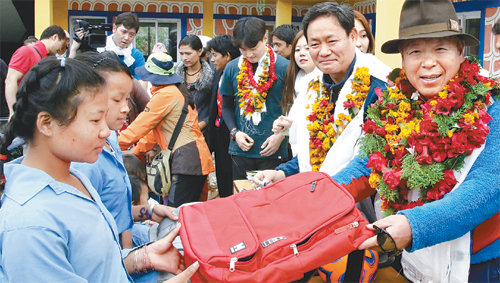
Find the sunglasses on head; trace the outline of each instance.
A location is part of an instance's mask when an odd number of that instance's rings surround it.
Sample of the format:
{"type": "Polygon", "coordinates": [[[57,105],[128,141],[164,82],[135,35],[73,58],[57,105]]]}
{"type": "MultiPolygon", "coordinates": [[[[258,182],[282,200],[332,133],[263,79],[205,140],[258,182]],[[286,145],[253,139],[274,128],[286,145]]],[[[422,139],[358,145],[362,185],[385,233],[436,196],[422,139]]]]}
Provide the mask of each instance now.
{"type": "Polygon", "coordinates": [[[377,237],[377,242],[382,251],[390,256],[395,256],[399,255],[402,251],[397,248],[395,241],[389,233],[383,228],[378,227],[375,225],[372,226],[376,229],[374,233],[377,237]]]}

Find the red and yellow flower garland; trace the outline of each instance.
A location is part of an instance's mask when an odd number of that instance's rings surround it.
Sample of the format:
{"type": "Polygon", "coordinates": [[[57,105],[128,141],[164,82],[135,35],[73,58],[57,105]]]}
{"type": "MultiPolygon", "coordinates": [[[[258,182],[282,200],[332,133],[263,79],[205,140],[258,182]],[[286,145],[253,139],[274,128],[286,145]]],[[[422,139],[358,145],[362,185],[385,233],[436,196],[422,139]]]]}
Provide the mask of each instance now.
{"type": "Polygon", "coordinates": [[[491,119],[486,110],[490,100],[492,87],[498,87],[494,81],[479,75],[479,66],[466,60],[461,66],[459,72],[443,89],[437,96],[425,102],[411,98],[415,91],[408,82],[404,72],[398,69],[394,71],[389,78],[395,83],[385,91],[377,90],[378,100],[368,111],[367,120],[362,127],[366,134],[362,141],[362,151],[369,156],[368,167],[373,170],[368,181],[373,188],[377,188],[383,202],[381,206],[387,215],[440,199],[447,193],[451,191],[457,182],[453,172],[463,167],[465,158],[484,143],[489,131],[487,124],[491,119]],[[409,191],[418,189],[420,197],[415,201],[409,200],[409,191]]]}
{"type": "Polygon", "coordinates": [[[261,112],[267,97],[268,91],[273,85],[277,78],[275,71],[275,55],[270,46],[266,46],[267,50],[266,53],[266,57],[263,63],[263,72],[259,77],[258,84],[254,79],[254,74],[252,65],[244,56],[240,67],[240,71],[237,77],[238,85],[239,106],[243,111],[243,116],[251,115],[255,112],[261,112]]]}
{"type": "Polygon", "coordinates": [[[335,120],[334,112],[335,104],[329,103],[330,95],[320,80],[315,80],[310,82],[308,92],[312,90],[317,96],[313,105],[311,114],[307,116],[307,120],[312,122],[306,126],[309,131],[310,139],[309,145],[310,151],[310,163],[314,172],[319,170],[331,146],[335,143],[336,139],[344,130],[353,118],[357,115],[365,100],[370,87],[370,76],[367,68],[357,68],[356,72],[352,81],[352,93],[347,95],[343,107],[348,110],[349,115],[340,112],[335,120]]]}

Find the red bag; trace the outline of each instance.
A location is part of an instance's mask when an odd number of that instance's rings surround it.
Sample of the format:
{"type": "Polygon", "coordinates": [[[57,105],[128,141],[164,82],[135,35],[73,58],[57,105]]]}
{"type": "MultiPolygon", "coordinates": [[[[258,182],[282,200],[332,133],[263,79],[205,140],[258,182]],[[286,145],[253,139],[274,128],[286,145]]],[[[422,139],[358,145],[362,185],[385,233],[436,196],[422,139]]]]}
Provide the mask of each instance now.
{"type": "Polygon", "coordinates": [[[365,226],[369,223],[356,207],[353,197],[342,187],[333,181],[327,174],[316,172],[308,172],[295,175],[256,191],[245,191],[230,197],[218,199],[181,208],[179,220],[182,224],[180,234],[183,245],[186,267],[197,260],[201,265],[197,273],[190,279],[194,282],[200,281],[255,282],[280,282],[301,279],[304,273],[337,259],[353,251],[365,240],[374,235],[365,226]]]}

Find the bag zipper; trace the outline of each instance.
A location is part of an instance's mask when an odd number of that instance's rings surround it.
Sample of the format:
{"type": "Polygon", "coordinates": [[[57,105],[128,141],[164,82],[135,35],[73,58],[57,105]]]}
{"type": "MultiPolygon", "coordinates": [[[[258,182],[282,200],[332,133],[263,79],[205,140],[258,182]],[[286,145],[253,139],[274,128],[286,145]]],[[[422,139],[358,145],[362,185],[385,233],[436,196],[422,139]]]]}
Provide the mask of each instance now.
{"type": "Polygon", "coordinates": [[[294,256],[298,256],[299,254],[298,249],[296,244],[292,244],[291,246],[290,244],[290,248],[293,250],[294,256]]]}
{"type": "Polygon", "coordinates": [[[238,260],[238,258],[236,257],[232,257],[230,260],[229,270],[230,272],[234,272],[235,270],[235,264],[238,260]]]}
{"type": "Polygon", "coordinates": [[[357,221],[355,221],[353,222],[338,228],[334,230],[335,235],[336,234],[339,234],[346,231],[350,229],[357,228],[359,226],[359,222],[357,221]]]}

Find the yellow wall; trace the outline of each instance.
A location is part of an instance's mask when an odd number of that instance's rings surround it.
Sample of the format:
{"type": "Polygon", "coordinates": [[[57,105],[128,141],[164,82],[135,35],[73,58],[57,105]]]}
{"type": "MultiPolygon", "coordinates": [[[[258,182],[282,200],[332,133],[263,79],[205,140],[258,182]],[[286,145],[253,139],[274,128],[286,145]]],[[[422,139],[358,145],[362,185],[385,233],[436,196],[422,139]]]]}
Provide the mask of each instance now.
{"type": "Polygon", "coordinates": [[[402,7],[404,1],[398,0],[377,0],[376,7],[376,15],[375,48],[376,46],[375,56],[381,60],[389,66],[393,68],[397,67],[401,67],[401,58],[400,54],[386,54],[381,52],[381,46],[386,41],[398,38],[399,28],[399,17],[402,7]]]}
{"type": "Polygon", "coordinates": [[[291,24],[292,20],[292,0],[277,0],[276,5],[276,18],[275,25],[276,27],[285,24],[291,24]]]}
{"type": "Polygon", "coordinates": [[[203,29],[202,34],[206,36],[213,37],[214,35],[214,31],[213,10],[213,0],[204,0],[203,3],[203,29]]]}
{"type": "Polygon", "coordinates": [[[35,10],[35,36],[39,38],[44,29],[52,25],[58,25],[67,30],[68,28],[68,0],[35,0],[34,6],[35,10]]]}

